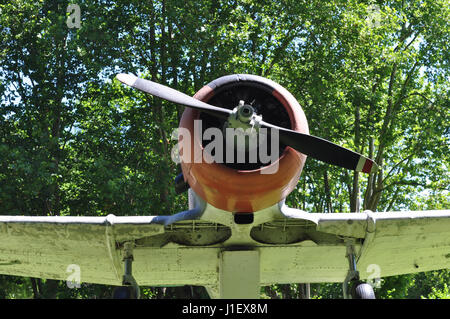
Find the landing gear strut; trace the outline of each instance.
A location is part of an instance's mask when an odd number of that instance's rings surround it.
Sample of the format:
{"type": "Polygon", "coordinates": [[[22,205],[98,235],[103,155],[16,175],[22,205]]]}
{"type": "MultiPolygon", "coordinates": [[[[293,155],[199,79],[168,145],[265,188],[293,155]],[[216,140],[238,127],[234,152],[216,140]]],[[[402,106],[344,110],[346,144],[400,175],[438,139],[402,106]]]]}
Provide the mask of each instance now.
{"type": "Polygon", "coordinates": [[[123,255],[124,267],[124,273],[122,282],[122,286],[116,287],[113,292],[113,299],[139,299],[140,295],[140,289],[137,283],[132,275],[132,268],[133,256],[132,252],[134,243],[130,242],[126,242],[124,245],[123,255]]]}
{"type": "Polygon", "coordinates": [[[356,267],[356,260],[354,246],[354,239],[348,239],[347,244],[347,252],[346,256],[349,262],[349,270],[347,275],[343,283],[343,289],[344,299],[375,299],[375,295],[372,286],[360,280],[359,276],[359,272],[356,267]]]}

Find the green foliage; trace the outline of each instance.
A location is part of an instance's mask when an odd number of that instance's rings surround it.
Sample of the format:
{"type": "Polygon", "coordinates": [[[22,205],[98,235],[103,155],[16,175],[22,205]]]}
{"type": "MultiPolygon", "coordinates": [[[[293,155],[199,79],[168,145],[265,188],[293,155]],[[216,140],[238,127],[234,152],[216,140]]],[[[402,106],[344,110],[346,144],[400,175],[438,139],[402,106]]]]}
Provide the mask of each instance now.
{"type": "MultiPolygon", "coordinates": [[[[185,210],[187,196],[175,196],[172,180],[180,170],[170,159],[170,151],[174,144],[169,133],[176,127],[183,108],[126,88],[115,81],[113,76],[120,72],[132,72],[191,94],[213,79],[230,73],[250,73],[265,76],[285,86],[300,102],[308,119],[311,133],[373,157],[383,167],[377,175],[361,176],[308,159],[297,189],[286,199],[288,205],[316,212],[350,212],[358,209],[387,210],[449,208],[449,130],[450,124],[449,91],[449,4],[446,0],[377,2],[379,9],[375,16],[369,15],[370,3],[353,0],[264,2],[256,1],[124,1],[79,0],[82,27],[69,29],[66,23],[68,1],[11,1],[0,5],[0,211],[8,215],[159,215],[185,210]]],[[[112,288],[93,284],[70,291],[64,283],[3,276],[0,280],[2,298],[44,297],[52,286],[58,298],[105,298],[112,288]]],[[[385,278],[376,294],[383,298],[448,297],[449,272],[439,272],[385,278]]],[[[150,298],[190,296],[202,297],[206,292],[196,289],[143,288],[143,296],[150,298]]],[[[262,288],[264,295],[271,298],[296,298],[301,296],[298,284],[262,288]]],[[[337,284],[311,285],[313,298],[341,298],[341,286],[337,284]]]]}
{"type": "Polygon", "coordinates": [[[437,289],[433,287],[432,291],[433,292],[428,295],[428,299],[450,299],[450,293],[449,289],[447,285],[446,284],[444,288],[442,291],[438,291],[437,289]]]}

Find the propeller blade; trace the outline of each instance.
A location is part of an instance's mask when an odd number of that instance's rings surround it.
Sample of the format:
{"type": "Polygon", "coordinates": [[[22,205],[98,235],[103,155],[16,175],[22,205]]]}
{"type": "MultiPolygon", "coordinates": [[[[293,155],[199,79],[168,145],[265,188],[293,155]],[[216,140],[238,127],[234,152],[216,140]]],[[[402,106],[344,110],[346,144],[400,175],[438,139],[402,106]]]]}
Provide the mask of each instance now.
{"type": "Polygon", "coordinates": [[[340,146],[322,138],[298,132],[284,128],[262,121],[260,123],[262,127],[278,130],[280,141],[285,144],[306,155],[329,164],[338,166],[360,172],[369,173],[373,173],[377,171],[378,167],[376,163],[372,160],[367,158],[360,154],[340,146]]]}
{"type": "MultiPolygon", "coordinates": [[[[260,126],[278,130],[280,141],[289,146],[306,155],[327,163],[349,169],[366,173],[373,173],[377,171],[378,167],[376,163],[360,154],[347,149],[321,138],[306,134],[304,134],[274,125],[260,120],[260,126]]],[[[233,111],[211,105],[196,99],[183,93],[163,85],[128,74],[119,74],[115,77],[123,83],[129,86],[171,102],[187,106],[210,114],[216,117],[227,119],[233,111]]]]}
{"type": "Polygon", "coordinates": [[[118,74],[116,77],[119,81],[129,86],[150,94],[159,97],[168,101],[187,106],[210,114],[214,116],[226,119],[231,114],[231,110],[218,107],[208,104],[194,98],[176,90],[149,80],[142,79],[130,74],[118,74]]]}

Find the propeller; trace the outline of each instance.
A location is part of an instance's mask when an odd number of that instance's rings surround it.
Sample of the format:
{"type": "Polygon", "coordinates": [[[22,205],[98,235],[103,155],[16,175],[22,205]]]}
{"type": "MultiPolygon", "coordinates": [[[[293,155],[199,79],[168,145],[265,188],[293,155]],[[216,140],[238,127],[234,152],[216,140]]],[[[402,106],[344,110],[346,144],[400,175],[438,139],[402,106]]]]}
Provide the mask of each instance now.
{"type": "Polygon", "coordinates": [[[218,107],[208,104],[194,98],[176,90],[149,80],[139,78],[133,75],[125,74],[118,74],[116,77],[119,81],[129,86],[150,94],[159,97],[168,101],[187,106],[210,114],[214,116],[227,119],[232,112],[231,110],[218,107]]]}
{"type": "MultiPolygon", "coordinates": [[[[279,137],[281,142],[306,155],[326,163],[364,173],[373,173],[377,171],[378,167],[374,161],[360,154],[345,148],[319,137],[302,133],[281,127],[259,120],[259,126],[279,131],[279,137]]],[[[133,75],[125,74],[118,74],[116,77],[119,81],[129,86],[166,100],[202,111],[216,117],[224,119],[228,119],[233,111],[208,104],[169,87],[156,83],[152,81],[139,78],[133,75]]]]}

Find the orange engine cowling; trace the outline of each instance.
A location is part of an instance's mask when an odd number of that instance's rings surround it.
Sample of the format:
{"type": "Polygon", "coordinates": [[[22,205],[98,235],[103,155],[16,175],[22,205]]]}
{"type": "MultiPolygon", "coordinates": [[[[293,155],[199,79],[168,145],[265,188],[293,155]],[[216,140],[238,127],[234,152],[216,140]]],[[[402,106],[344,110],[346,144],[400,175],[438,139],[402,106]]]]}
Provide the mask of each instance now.
{"type": "MultiPolygon", "coordinates": [[[[219,120],[209,115],[191,108],[186,108],[180,122],[180,127],[189,131],[190,139],[180,135],[179,141],[180,155],[188,148],[193,151],[196,147],[201,152],[189,151],[190,156],[181,157],[181,165],[184,178],[195,192],[207,202],[217,208],[236,213],[254,212],[272,206],[286,197],[296,186],[305,162],[306,156],[289,147],[280,144],[276,161],[266,165],[259,163],[241,163],[235,164],[211,162],[211,155],[205,151],[205,142],[202,138],[203,131],[196,134],[194,129],[201,130],[194,124],[194,120],[201,120],[202,131],[210,127],[216,127],[222,130],[225,120],[219,120]]],[[[206,85],[196,93],[194,97],[207,103],[225,108],[232,109],[242,100],[252,105],[258,115],[262,115],[264,121],[304,133],[309,134],[308,124],[302,108],[296,100],[288,91],[278,84],[265,78],[253,75],[235,74],[219,78],[206,85]]]]}

